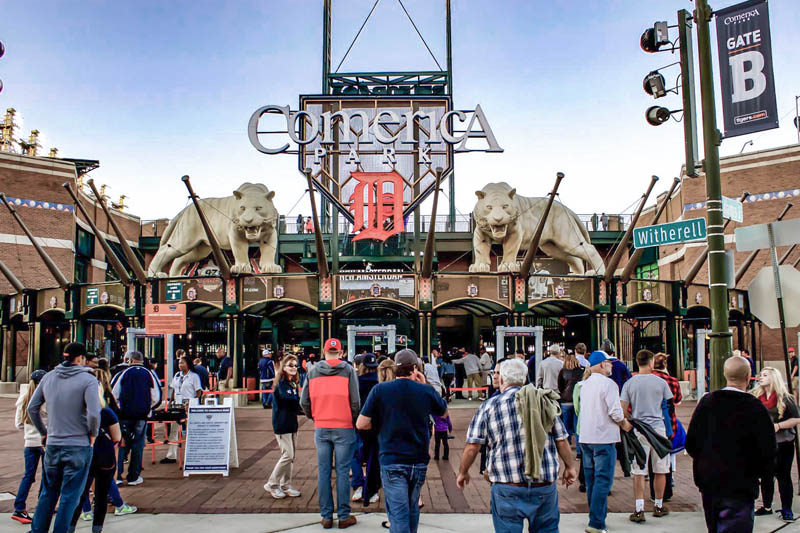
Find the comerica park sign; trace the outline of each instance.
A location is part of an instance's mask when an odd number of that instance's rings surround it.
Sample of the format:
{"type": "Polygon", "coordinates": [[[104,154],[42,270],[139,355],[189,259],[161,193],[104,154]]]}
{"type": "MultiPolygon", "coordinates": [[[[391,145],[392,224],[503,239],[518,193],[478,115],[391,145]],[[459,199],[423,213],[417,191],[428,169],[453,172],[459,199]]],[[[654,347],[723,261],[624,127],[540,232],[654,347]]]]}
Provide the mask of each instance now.
{"type": "Polygon", "coordinates": [[[265,105],[254,111],[248,123],[248,137],[254,148],[265,155],[294,154],[298,156],[298,169],[305,179],[309,174],[315,191],[336,208],[352,226],[351,231],[359,239],[383,240],[403,231],[407,220],[434,189],[438,175],[441,181],[453,178],[454,153],[477,152],[503,153],[481,105],[468,110],[453,110],[451,97],[446,95],[388,95],[380,96],[358,95],[302,95],[299,100],[299,109],[293,110],[287,105],[265,105]]]}
{"type": "Polygon", "coordinates": [[[399,142],[409,145],[416,145],[422,142],[414,136],[415,123],[428,127],[429,135],[426,144],[435,144],[441,141],[454,146],[456,152],[482,151],[491,152],[503,152],[480,105],[469,111],[447,110],[437,115],[436,111],[409,111],[400,113],[390,108],[378,109],[372,117],[364,110],[324,111],[318,115],[306,110],[291,110],[289,106],[267,105],[256,110],[249,119],[248,134],[251,144],[260,152],[267,154],[291,153],[289,142],[277,147],[266,147],[258,136],[269,132],[258,130],[261,117],[268,114],[280,114],[285,120],[285,133],[293,143],[302,146],[311,144],[317,141],[324,147],[336,144],[355,144],[354,136],[364,138],[369,135],[380,144],[389,145],[399,142]],[[481,150],[471,149],[466,146],[468,139],[483,139],[487,145],[481,150]],[[334,139],[335,130],[334,125],[340,123],[341,138],[334,139]]]}

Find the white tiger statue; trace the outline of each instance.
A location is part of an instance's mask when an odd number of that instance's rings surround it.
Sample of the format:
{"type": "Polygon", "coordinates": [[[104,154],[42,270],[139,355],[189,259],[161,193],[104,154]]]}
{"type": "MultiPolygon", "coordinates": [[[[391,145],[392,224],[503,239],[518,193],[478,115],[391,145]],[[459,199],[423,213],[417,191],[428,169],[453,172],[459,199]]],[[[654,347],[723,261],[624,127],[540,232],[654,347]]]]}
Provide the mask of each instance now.
{"type": "MultiPolygon", "coordinates": [[[[220,198],[210,198],[199,200],[204,214],[222,249],[232,251],[235,261],[231,268],[231,273],[244,274],[252,272],[248,252],[250,244],[257,242],[260,250],[259,270],[263,273],[278,273],[283,270],[276,263],[278,213],[272,201],[275,193],[262,184],[243,183],[231,196],[220,198]]],[[[179,276],[187,265],[205,259],[212,251],[194,205],[190,204],[171,220],[160,241],[160,246],[149,267],[148,276],[167,277],[163,270],[170,262],[169,277],[179,276]]]]}
{"type": "MultiPolygon", "coordinates": [[[[521,249],[525,252],[530,244],[548,199],[539,197],[524,197],[516,194],[516,190],[504,182],[487,184],[482,190],[476,191],[478,200],[473,211],[476,226],[473,237],[474,258],[469,272],[489,272],[491,267],[490,254],[492,243],[502,243],[504,255],[498,264],[498,272],[519,272],[521,264],[517,257],[521,249]]],[[[558,201],[554,201],[544,227],[539,246],[548,256],[565,261],[573,274],[604,274],[605,267],[602,259],[590,241],[588,231],[577,215],[558,201]],[[585,272],[584,261],[588,262],[589,270],[585,272]]]]}

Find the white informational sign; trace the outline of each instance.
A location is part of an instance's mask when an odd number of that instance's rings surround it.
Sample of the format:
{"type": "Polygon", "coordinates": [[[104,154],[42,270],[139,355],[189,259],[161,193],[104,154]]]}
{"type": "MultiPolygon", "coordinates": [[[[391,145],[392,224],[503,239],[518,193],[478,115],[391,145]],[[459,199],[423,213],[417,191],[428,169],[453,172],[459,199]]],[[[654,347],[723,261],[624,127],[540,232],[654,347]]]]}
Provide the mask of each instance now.
{"type": "Polygon", "coordinates": [[[739,223],[743,222],[743,202],[723,196],[722,197],[723,218],[731,220],[739,223]]]}
{"type": "Polygon", "coordinates": [[[236,437],[233,398],[226,398],[220,406],[213,397],[204,404],[200,404],[197,399],[192,399],[188,409],[186,443],[184,458],[184,477],[193,474],[221,474],[228,477],[229,467],[238,467],[238,453],[236,437]]]}
{"type": "MultiPolygon", "coordinates": [[[[780,326],[780,322],[776,291],[776,285],[772,267],[764,267],[759,272],[748,287],[749,300],[751,312],[769,328],[777,330],[780,326]]],[[[800,325],[800,306],[796,302],[800,301],[800,272],[790,265],[779,265],[779,272],[782,297],[784,302],[785,324],[790,328],[800,325]]]]}
{"type": "Polygon", "coordinates": [[[768,230],[768,225],[771,224],[773,228],[774,245],[777,247],[784,246],[789,246],[800,243],[800,218],[794,219],[742,227],[735,230],[736,251],[746,251],[770,248],[770,244],[768,230]]]}

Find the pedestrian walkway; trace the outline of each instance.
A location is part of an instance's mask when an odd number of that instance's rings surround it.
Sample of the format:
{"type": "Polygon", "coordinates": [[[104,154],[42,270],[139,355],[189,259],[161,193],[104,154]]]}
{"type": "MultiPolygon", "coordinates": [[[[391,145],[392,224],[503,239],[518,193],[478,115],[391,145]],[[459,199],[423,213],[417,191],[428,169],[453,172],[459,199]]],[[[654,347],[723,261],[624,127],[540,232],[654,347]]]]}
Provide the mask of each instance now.
{"type": "MultiPolygon", "coordinates": [[[[236,409],[237,436],[239,447],[240,468],[232,469],[229,477],[196,475],[186,479],[178,466],[157,463],[166,453],[166,445],[156,450],[156,464],[151,464],[149,449],[145,451],[143,476],[146,482],[136,487],[120,486],[124,501],[139,507],[141,513],[208,514],[256,513],[262,523],[268,521],[265,514],[318,513],[316,455],[313,437],[313,424],[301,417],[294,481],[302,497],[273,500],[262,488],[280,454],[271,426],[271,411],[259,407],[236,409]]],[[[454,427],[450,461],[431,461],[426,482],[422,492],[424,525],[448,524],[446,518],[440,523],[434,514],[485,515],[474,520],[488,520],[490,487],[478,472],[477,461],[471,472],[473,481],[463,492],[456,487],[456,479],[467,427],[479,402],[460,400],[451,404],[450,414],[454,427]]],[[[14,397],[0,397],[0,494],[15,494],[24,468],[22,457],[22,434],[13,427],[14,397]]],[[[680,453],[675,478],[675,495],[667,505],[673,514],[702,511],[699,494],[692,481],[691,457],[680,453]]],[[[634,507],[632,479],[623,477],[618,467],[612,493],[609,499],[609,512],[622,514],[625,520],[634,507]]],[[[563,516],[570,513],[588,513],[586,495],[575,485],[567,489],[559,485],[560,508],[563,516]]],[[[686,402],[678,408],[679,417],[687,424],[695,404],[686,402]]],[[[646,499],[649,531],[656,531],[655,526],[665,519],[650,519],[653,503],[646,499]]],[[[0,498],[0,513],[10,513],[13,509],[13,500],[0,498]]],[[[370,512],[381,513],[385,510],[381,503],[367,507],[370,512]]],[[[682,530],[674,525],[675,517],[669,516],[667,526],[672,531],[682,530]]],[[[35,507],[35,489],[27,502],[31,511],[35,507]]],[[[353,505],[353,512],[365,511],[359,502],[353,505]]],[[[0,532],[11,522],[0,519],[0,532]]],[[[227,527],[239,519],[224,518],[227,527]]],[[[570,523],[578,518],[564,517],[570,523]]]]}
{"type": "MultiPolygon", "coordinates": [[[[227,533],[320,532],[319,515],[311,513],[282,513],[278,514],[236,514],[232,515],[176,514],[139,514],[122,517],[108,516],[104,529],[116,533],[138,533],[142,531],[191,531],[195,533],[217,533],[223,530],[227,533]]],[[[649,519],[645,525],[630,523],[625,513],[610,514],[608,518],[608,529],[616,533],[641,532],[653,533],[698,532],[706,531],[703,516],[700,512],[674,513],[662,519],[649,519]]],[[[484,533],[492,530],[491,516],[487,515],[453,514],[423,514],[420,518],[419,533],[484,533]]],[[[786,524],[773,517],[757,517],[754,533],[800,533],[800,523],[786,524]]],[[[352,531],[387,531],[381,528],[381,522],[386,520],[386,515],[381,513],[365,514],[355,513],[359,522],[352,531]]],[[[582,532],[588,520],[588,514],[561,514],[560,530],[564,532],[582,532]]],[[[8,514],[0,514],[0,531],[25,531],[22,526],[13,526],[8,514]]],[[[76,531],[91,531],[91,523],[80,522],[76,531]]]]}

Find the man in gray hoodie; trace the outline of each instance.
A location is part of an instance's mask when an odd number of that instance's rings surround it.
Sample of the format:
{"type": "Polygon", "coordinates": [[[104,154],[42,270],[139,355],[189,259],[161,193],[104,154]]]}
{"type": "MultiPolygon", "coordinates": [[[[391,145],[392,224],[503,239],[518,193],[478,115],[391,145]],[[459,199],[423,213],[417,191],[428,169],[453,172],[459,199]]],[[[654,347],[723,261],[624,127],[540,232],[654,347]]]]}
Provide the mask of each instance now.
{"type": "Polygon", "coordinates": [[[60,495],[60,502],[52,533],[67,533],[71,519],[83,492],[92,458],[93,444],[98,432],[100,420],[100,406],[97,380],[86,366],[86,347],[79,343],[71,343],[66,346],[63,355],[65,361],[43,377],[28,405],[28,414],[46,443],[43,472],[43,482],[32,524],[31,533],[47,533],[50,529],[53,512],[60,495]],[[47,403],[47,423],[45,427],[40,413],[41,406],[47,403]]]}

